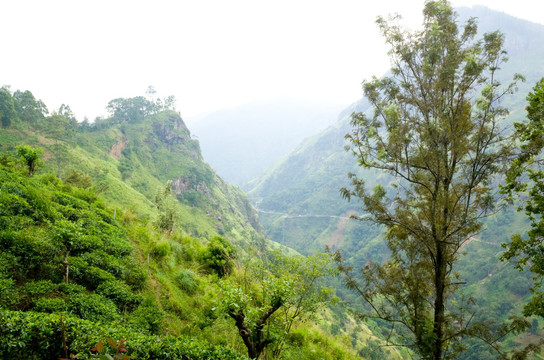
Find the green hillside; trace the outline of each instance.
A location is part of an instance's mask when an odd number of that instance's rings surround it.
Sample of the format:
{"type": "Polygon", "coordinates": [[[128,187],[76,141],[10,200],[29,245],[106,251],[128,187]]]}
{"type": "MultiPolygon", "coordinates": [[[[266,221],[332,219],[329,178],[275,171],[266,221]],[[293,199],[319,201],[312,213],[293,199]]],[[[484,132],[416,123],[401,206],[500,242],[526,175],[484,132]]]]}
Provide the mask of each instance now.
{"type": "MultiPolygon", "coordinates": [[[[360,245],[360,241],[351,231],[362,231],[357,225],[352,225],[353,229],[343,226],[342,218],[331,218],[330,216],[344,217],[353,214],[361,215],[357,204],[347,202],[341,197],[339,189],[349,184],[348,172],[360,172],[353,156],[344,150],[344,136],[352,131],[349,124],[352,112],[364,112],[368,110],[368,102],[361,100],[342,112],[338,122],[333,126],[307,139],[296,149],[267,170],[260,176],[249,183],[248,195],[260,212],[261,222],[272,239],[292,247],[301,252],[323,249],[325,244],[332,244],[338,247],[350,247],[350,242],[357,241],[360,245]]],[[[544,45],[539,40],[544,34],[544,26],[535,24],[481,7],[471,9],[463,8],[458,9],[460,20],[473,16],[478,18],[479,32],[492,31],[498,29],[505,32],[506,39],[505,44],[509,60],[499,72],[500,81],[509,80],[516,71],[526,77],[526,81],[519,84],[518,93],[505,99],[504,105],[510,110],[510,115],[503,121],[508,124],[523,120],[525,116],[525,98],[534,84],[544,73],[544,64],[541,60],[544,53],[544,45]]],[[[366,179],[371,185],[379,174],[374,175],[366,173],[366,179]]]]}
{"type": "MultiPolygon", "coordinates": [[[[341,309],[333,316],[328,306],[335,302],[333,291],[323,287],[322,279],[335,273],[329,257],[304,257],[265,238],[255,210],[241,190],[224,182],[202,158],[198,142],[194,140],[178,113],[159,107],[142,97],[112,100],[108,106],[112,117],[78,123],[67,105],[49,115],[45,106],[30,93],[2,88],[0,180],[0,357],[37,359],[67,357],[71,353],[85,359],[99,351],[112,355],[121,348],[138,359],[244,359],[249,351],[237,327],[240,311],[246,318],[239,326],[254,327],[260,317],[267,330],[254,342],[276,358],[297,358],[351,359],[356,356],[351,337],[342,330],[330,335],[330,327],[350,317],[341,309]]],[[[360,337],[354,343],[381,342],[369,331],[353,335],[360,337]]]]}

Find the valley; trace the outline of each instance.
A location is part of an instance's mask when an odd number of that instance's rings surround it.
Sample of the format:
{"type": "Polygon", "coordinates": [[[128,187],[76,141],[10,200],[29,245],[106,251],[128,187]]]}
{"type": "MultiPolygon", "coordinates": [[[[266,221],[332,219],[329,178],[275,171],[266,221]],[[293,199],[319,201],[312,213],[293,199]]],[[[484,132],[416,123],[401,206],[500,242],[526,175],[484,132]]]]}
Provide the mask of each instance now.
{"type": "MultiPolygon", "coordinates": [[[[1,87],[0,97],[0,358],[71,359],[346,359],[543,359],[539,349],[543,342],[541,214],[540,158],[543,97],[538,85],[544,73],[544,26],[481,7],[457,8],[458,21],[469,25],[451,32],[452,10],[446,1],[426,2],[427,28],[417,33],[389,38],[400,66],[363,84],[366,96],[348,106],[282,97],[209,113],[188,124],[182,117],[172,96],[161,98],[149,89],[146,95],[113,99],[105,106],[109,116],[80,121],[67,104],[51,110],[29,90],[1,87]],[[409,85],[420,79],[404,75],[404,61],[422,69],[420,88],[409,85]],[[485,35],[497,28],[504,33],[504,44],[499,34],[485,35]],[[430,111],[419,104],[432,98],[430,111]],[[505,85],[513,78],[520,80],[509,89],[505,85]],[[508,61],[497,60],[508,53],[508,61]]],[[[399,30],[382,19],[384,37],[399,30]]]]}

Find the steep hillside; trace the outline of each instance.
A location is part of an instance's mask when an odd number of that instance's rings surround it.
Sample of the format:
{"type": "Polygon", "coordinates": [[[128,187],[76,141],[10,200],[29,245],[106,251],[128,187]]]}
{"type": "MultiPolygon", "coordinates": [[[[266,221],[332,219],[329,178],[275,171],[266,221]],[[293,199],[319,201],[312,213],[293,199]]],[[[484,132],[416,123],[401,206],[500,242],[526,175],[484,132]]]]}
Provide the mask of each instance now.
{"type": "MultiPolygon", "coordinates": [[[[261,221],[272,239],[285,244],[303,252],[315,250],[329,244],[350,249],[353,242],[361,246],[357,232],[362,230],[361,225],[350,225],[344,227],[342,218],[353,212],[358,214],[358,205],[348,203],[340,197],[339,189],[348,184],[347,173],[360,171],[357,166],[353,157],[344,151],[344,135],[350,132],[350,116],[353,111],[366,111],[368,104],[362,100],[344,111],[335,125],[306,140],[294,151],[285,157],[250,183],[248,194],[260,212],[261,221]],[[352,232],[352,228],[360,229],[352,232]]],[[[513,96],[507,98],[504,103],[510,110],[510,115],[504,121],[510,123],[523,120],[525,113],[525,98],[534,84],[544,73],[544,64],[541,60],[544,54],[544,45],[537,40],[544,35],[544,26],[535,24],[481,7],[474,7],[473,9],[463,8],[458,9],[460,20],[471,16],[478,17],[480,33],[499,29],[505,33],[509,60],[499,73],[501,81],[506,82],[517,72],[523,74],[527,80],[519,85],[519,91],[513,96]]],[[[378,175],[366,174],[366,180],[371,183],[378,175]]],[[[374,232],[370,232],[370,238],[374,237],[374,232]]]]}
{"type": "MultiPolygon", "coordinates": [[[[334,125],[320,133],[307,139],[294,151],[269,170],[261,177],[249,183],[252,188],[247,194],[258,209],[261,222],[266,229],[269,236],[276,241],[285,244],[303,253],[310,253],[323,250],[327,244],[333,248],[345,248],[344,239],[358,236],[369,231],[377,236],[380,231],[374,231],[371,226],[347,220],[350,215],[360,215],[358,204],[351,204],[341,199],[339,189],[349,183],[346,174],[350,172],[358,172],[357,166],[351,155],[344,150],[344,135],[350,130],[349,121],[351,113],[355,111],[364,111],[368,106],[367,102],[361,101],[342,112],[340,120],[334,125]]],[[[384,253],[382,248],[374,253],[384,253]]]]}
{"type": "Polygon", "coordinates": [[[93,127],[77,131],[63,129],[61,133],[51,130],[53,125],[44,121],[34,133],[32,126],[23,122],[21,126],[3,130],[2,138],[5,150],[10,151],[16,145],[23,142],[45,148],[46,169],[54,171],[63,179],[74,170],[85,172],[98,184],[104,184],[103,195],[110,201],[110,205],[123,210],[131,207],[136,214],[149,216],[156,213],[156,196],[159,189],[164,189],[170,180],[172,193],[178,198],[179,218],[175,220],[177,226],[193,236],[211,237],[215,234],[223,235],[235,242],[246,242],[262,238],[262,231],[255,212],[245,196],[239,189],[224,182],[202,158],[198,142],[191,139],[190,133],[178,113],[166,111],[135,120],[127,121],[100,121],[93,127]]]}
{"type": "Polygon", "coordinates": [[[205,158],[216,170],[221,177],[234,184],[241,185],[257,176],[259,173],[296,147],[308,134],[309,128],[314,134],[334,123],[343,106],[333,104],[313,102],[288,98],[279,98],[268,101],[258,101],[230,109],[222,110],[205,116],[191,123],[191,129],[198,138],[205,158]]]}
{"type": "MultiPolygon", "coordinates": [[[[329,256],[304,257],[264,238],[254,209],[240,189],[226,183],[203,161],[198,145],[177,112],[152,109],[143,97],[110,101],[112,117],[79,124],[66,105],[48,116],[45,106],[28,91],[22,92],[1,88],[0,145],[0,314],[0,358],[73,358],[70,352],[85,360],[94,355],[124,351],[141,359],[241,359],[256,354],[246,342],[255,341],[266,356],[282,354],[283,358],[357,359],[355,344],[365,349],[382,341],[367,328],[362,331],[355,330],[358,322],[339,307],[333,313],[329,306],[335,302],[334,290],[324,287],[323,279],[334,275],[336,271],[329,256]],[[242,339],[248,328],[259,333],[258,320],[266,324],[266,332],[255,338],[242,339]],[[351,321],[350,332],[339,328],[344,321],[351,321]]],[[[395,350],[393,358],[400,358],[401,351],[395,350]]]]}
{"type": "MultiPolygon", "coordinates": [[[[381,230],[370,222],[360,222],[344,219],[351,214],[362,215],[358,202],[349,203],[340,196],[339,189],[348,184],[347,173],[354,172],[363,176],[369,187],[383,174],[367,172],[362,173],[353,157],[344,151],[343,136],[351,131],[349,124],[350,115],[355,109],[365,112],[369,107],[363,99],[345,111],[338,123],[318,135],[304,141],[298,148],[252,182],[248,194],[258,209],[262,223],[271,238],[304,253],[322,249],[327,245],[335,249],[342,249],[348,263],[356,268],[362,268],[368,260],[376,261],[388,255],[381,230]]],[[[498,258],[502,250],[500,244],[508,241],[513,233],[523,233],[528,229],[523,214],[515,213],[515,209],[508,209],[486,220],[485,230],[466,244],[457,267],[461,279],[467,283],[459,294],[476,299],[477,319],[503,319],[515,312],[530,295],[529,289],[531,285],[530,274],[517,272],[511,265],[500,262],[498,258]]],[[[530,23],[479,6],[473,9],[459,8],[460,18],[479,17],[480,31],[485,32],[498,28],[505,33],[509,60],[500,71],[500,82],[508,82],[516,72],[524,75],[527,81],[519,84],[519,91],[505,100],[503,104],[510,109],[510,115],[503,120],[504,126],[524,119],[527,94],[544,73],[544,64],[541,60],[544,53],[544,44],[538,41],[544,34],[544,26],[530,23]]],[[[463,358],[492,358],[484,347],[467,341],[468,349],[463,358]]],[[[355,296],[343,292],[342,296],[355,306],[359,306],[355,296]]],[[[527,343],[526,338],[509,339],[509,345],[527,343]]],[[[539,335],[538,322],[535,320],[534,334],[539,335]]]]}
{"type": "Polygon", "coordinates": [[[115,129],[110,129],[105,133],[90,133],[84,138],[88,145],[99,143],[104,144],[103,148],[93,149],[93,152],[107,152],[111,158],[115,150],[122,149],[114,159],[120,176],[126,184],[144,194],[149,200],[153,200],[158,187],[164,187],[169,180],[173,191],[180,203],[180,225],[191,233],[197,235],[210,236],[215,233],[226,236],[235,241],[247,241],[258,238],[261,231],[255,212],[241,191],[236,187],[229,185],[216,175],[213,169],[204,162],[197,141],[191,139],[189,131],[177,113],[165,112],[147,118],[139,124],[128,124],[115,129]],[[205,225],[205,230],[199,227],[205,225]]]}

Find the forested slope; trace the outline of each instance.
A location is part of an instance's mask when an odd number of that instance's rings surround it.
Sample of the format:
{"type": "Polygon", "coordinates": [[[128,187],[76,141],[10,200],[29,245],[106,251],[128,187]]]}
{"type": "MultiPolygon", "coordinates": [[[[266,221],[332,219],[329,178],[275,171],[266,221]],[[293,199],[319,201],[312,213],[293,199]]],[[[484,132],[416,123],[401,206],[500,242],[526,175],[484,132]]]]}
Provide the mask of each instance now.
{"type": "MultiPolygon", "coordinates": [[[[315,325],[317,319],[336,323],[327,307],[334,299],[334,292],[323,287],[320,279],[334,272],[330,259],[305,258],[264,238],[254,209],[239,189],[223,181],[203,160],[197,141],[193,140],[179,114],[141,97],[112,100],[108,106],[110,118],[79,122],[66,104],[49,113],[45,105],[30,92],[2,88],[0,176],[0,325],[0,358],[67,358],[73,353],[84,359],[100,352],[112,355],[121,349],[140,359],[235,359],[254,354],[242,338],[235,318],[246,317],[240,324],[249,329],[260,319],[268,327],[259,340],[250,340],[274,356],[312,358],[316,354],[324,358],[352,359],[356,353],[347,337],[326,335],[330,325],[315,325]],[[295,268],[277,266],[280,262],[298,264],[295,268]]],[[[379,341],[368,331],[358,334],[362,341],[379,341]]]]}

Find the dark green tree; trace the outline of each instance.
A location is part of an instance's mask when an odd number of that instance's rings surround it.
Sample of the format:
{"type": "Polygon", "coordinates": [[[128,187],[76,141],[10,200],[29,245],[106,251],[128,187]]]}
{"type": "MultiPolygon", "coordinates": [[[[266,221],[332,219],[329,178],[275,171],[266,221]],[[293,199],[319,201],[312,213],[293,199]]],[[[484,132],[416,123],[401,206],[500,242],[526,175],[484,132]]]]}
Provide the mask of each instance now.
{"type": "Polygon", "coordinates": [[[350,174],[353,188],[341,190],[344,197],[361,199],[369,219],[386,228],[386,240],[391,253],[390,259],[382,264],[369,262],[362,270],[362,278],[358,279],[345,267],[347,285],[356,290],[370,306],[368,316],[385,320],[404,336],[391,340],[410,347],[422,358],[436,360],[455,357],[463,348],[463,338],[472,335],[487,335],[483,328],[470,328],[471,316],[467,303],[451,300],[461,283],[453,269],[463,244],[481,229],[481,219],[497,210],[496,197],[491,183],[495,176],[506,170],[506,161],[513,152],[512,139],[506,138],[498,123],[509,112],[500,105],[502,97],[515,91],[518,74],[510,85],[502,86],[496,79],[496,73],[505,58],[504,37],[498,32],[484,34],[482,39],[476,39],[477,27],[475,19],[470,19],[460,28],[457,23],[456,15],[447,0],[426,1],[423,12],[424,18],[422,29],[414,32],[405,30],[397,23],[398,17],[388,19],[378,18],[377,24],[390,49],[389,54],[393,65],[390,76],[363,82],[364,93],[374,108],[372,114],[357,113],[352,116],[353,131],[346,136],[359,165],[381,175],[374,189],[369,189],[363,178],[350,174]]]}
{"type": "Polygon", "coordinates": [[[15,119],[17,115],[14,104],[13,98],[9,90],[3,87],[4,88],[0,88],[0,121],[3,128],[7,127],[11,125],[13,119],[15,119]]]}
{"type": "Polygon", "coordinates": [[[518,194],[523,195],[523,202],[518,211],[524,211],[530,220],[531,228],[526,236],[517,235],[513,236],[510,242],[502,245],[507,249],[501,259],[514,262],[521,271],[527,266],[535,275],[532,300],[524,307],[524,316],[536,315],[544,317],[544,295],[542,290],[544,270],[544,245],[542,241],[544,233],[544,220],[542,216],[544,212],[544,174],[542,166],[544,162],[540,154],[544,145],[544,77],[535,86],[532,91],[527,97],[527,122],[514,124],[516,129],[516,133],[521,143],[520,152],[514,161],[508,174],[506,184],[502,187],[503,192],[511,195],[518,194]]]}
{"type": "Polygon", "coordinates": [[[15,106],[18,113],[19,118],[24,121],[29,123],[36,124],[43,120],[48,111],[47,107],[41,100],[37,100],[31,92],[27,90],[23,91],[18,90],[14,92],[13,96],[16,101],[15,106]]]}
{"type": "Polygon", "coordinates": [[[137,122],[143,120],[144,117],[153,112],[153,104],[143,96],[138,96],[131,98],[118,98],[110,101],[107,106],[106,109],[111,115],[115,122],[120,123],[124,121],[131,122],[137,122]]]}

